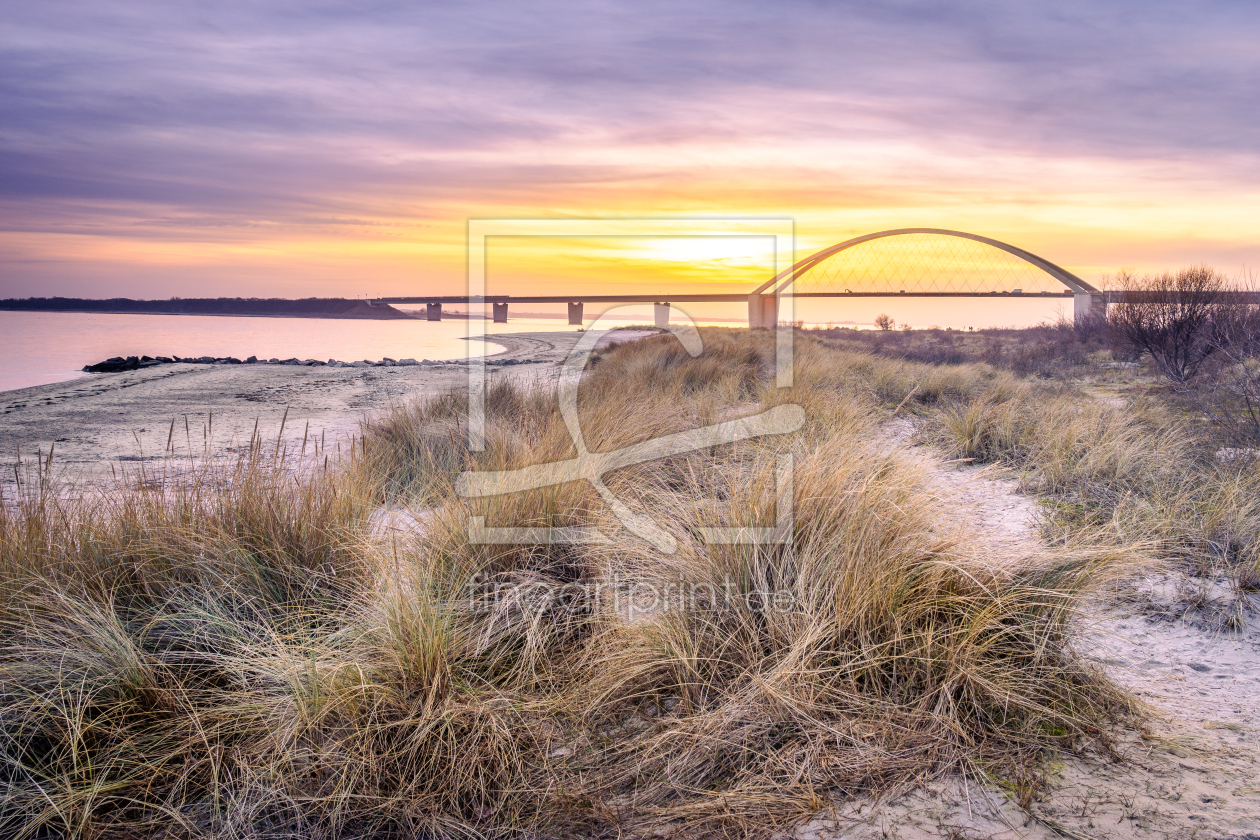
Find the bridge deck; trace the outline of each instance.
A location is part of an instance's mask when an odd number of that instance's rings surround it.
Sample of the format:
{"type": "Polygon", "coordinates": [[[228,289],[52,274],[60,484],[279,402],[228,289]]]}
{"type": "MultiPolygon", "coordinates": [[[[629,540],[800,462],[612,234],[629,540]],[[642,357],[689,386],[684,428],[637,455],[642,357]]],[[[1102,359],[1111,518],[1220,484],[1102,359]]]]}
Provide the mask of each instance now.
{"type": "MultiPolygon", "coordinates": [[[[483,297],[472,297],[457,295],[445,295],[371,298],[368,304],[486,303],[552,303],[585,302],[593,303],[720,302],[742,303],[749,301],[749,294],[677,294],[663,293],[656,295],[487,295],[483,297]]],[[[1010,297],[1038,298],[1051,297],[1071,297],[1075,294],[1070,289],[1060,292],[1017,293],[1013,292],[814,292],[782,295],[797,298],[852,298],[875,297],[902,298],[922,297],[931,298],[977,298],[1010,297]]],[[[1164,293],[1111,291],[1092,293],[1112,304],[1126,301],[1137,302],[1175,302],[1175,294],[1164,293]]],[[[1226,291],[1219,294],[1221,303],[1260,305],[1260,292],[1246,291],[1226,291]]]]}
{"type": "MultiPolygon", "coordinates": [[[[474,296],[442,295],[373,298],[368,304],[422,304],[426,306],[429,320],[441,320],[441,304],[464,304],[470,306],[492,306],[494,322],[507,322],[509,304],[567,304],[569,324],[583,324],[583,306],[587,303],[655,303],[655,321],[658,327],[669,324],[670,303],[747,303],[749,327],[772,327],[779,324],[779,297],[804,298],[957,298],[1037,299],[1070,298],[1074,304],[1074,317],[1078,322],[1090,316],[1096,306],[1104,313],[1108,304],[1124,302],[1177,303],[1176,293],[1083,292],[1066,289],[1061,292],[1038,292],[1026,294],[1016,290],[996,292],[860,292],[820,292],[765,294],[728,293],[584,295],[496,295],[474,296]]],[[[1219,292],[1218,300],[1223,303],[1240,304],[1260,304],[1260,292],[1244,291],[1219,292]]]]}
{"type": "MultiPolygon", "coordinates": [[[[527,303],[557,303],[580,302],[593,303],[720,302],[747,303],[750,294],[677,294],[663,293],[655,295],[588,295],[584,294],[562,295],[487,295],[483,297],[453,296],[448,295],[371,298],[369,304],[527,303]]],[[[1061,293],[966,292],[816,292],[793,294],[785,293],[784,297],[807,298],[836,297],[841,298],[878,297],[907,298],[911,297],[980,298],[1001,297],[1072,297],[1072,292],[1067,290],[1061,293]]]]}

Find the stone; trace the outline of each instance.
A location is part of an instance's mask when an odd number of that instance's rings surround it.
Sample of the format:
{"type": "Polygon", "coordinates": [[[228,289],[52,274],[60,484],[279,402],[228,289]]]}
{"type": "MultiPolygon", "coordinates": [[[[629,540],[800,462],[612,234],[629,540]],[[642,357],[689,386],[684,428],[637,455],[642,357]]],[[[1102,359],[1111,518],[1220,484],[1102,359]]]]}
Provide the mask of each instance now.
{"type": "Polygon", "coordinates": [[[365,361],[357,361],[349,363],[348,367],[360,368],[364,368],[371,367],[372,363],[365,361]]]}
{"type": "Polygon", "coordinates": [[[399,365],[408,366],[414,366],[418,364],[417,360],[413,358],[407,358],[399,361],[399,365]]]}
{"type": "Polygon", "coordinates": [[[162,363],[167,364],[172,363],[176,360],[170,357],[160,356],[155,359],[162,363]]]}
{"type": "Polygon", "coordinates": [[[281,363],[279,359],[274,357],[270,359],[269,359],[267,363],[275,365],[275,364],[279,364],[281,363]]]}
{"type": "Polygon", "coordinates": [[[258,360],[256,356],[252,355],[245,359],[243,363],[250,364],[257,364],[259,360],[258,360]]]}
{"type": "Polygon", "coordinates": [[[127,369],[127,361],[121,357],[113,357],[95,364],[85,366],[83,369],[86,372],[98,373],[115,372],[127,369]]]}
{"type": "Polygon", "coordinates": [[[197,357],[194,361],[200,364],[214,364],[216,360],[212,357],[208,356],[197,357]]]}

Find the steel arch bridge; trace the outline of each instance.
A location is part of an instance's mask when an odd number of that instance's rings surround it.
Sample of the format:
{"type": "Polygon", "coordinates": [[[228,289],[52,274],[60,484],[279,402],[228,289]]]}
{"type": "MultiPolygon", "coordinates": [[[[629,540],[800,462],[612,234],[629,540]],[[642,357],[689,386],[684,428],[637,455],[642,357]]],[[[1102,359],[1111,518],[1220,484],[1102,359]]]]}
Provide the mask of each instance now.
{"type": "Polygon", "coordinates": [[[1077,318],[1088,312],[1098,289],[1069,271],[1029,251],[987,237],[959,231],[930,228],[903,228],[872,233],[843,241],[812,254],[754,289],[749,299],[749,326],[772,326],[778,322],[778,300],[784,294],[796,297],[892,296],[973,297],[1007,294],[1057,294],[1073,296],[1077,318]]]}
{"type": "Polygon", "coordinates": [[[441,320],[443,303],[491,306],[494,322],[507,322],[509,304],[540,303],[567,303],[569,324],[582,325],[584,303],[654,303],[657,326],[668,323],[670,302],[747,302],[749,327],[772,327],[778,324],[780,299],[786,295],[793,298],[894,297],[970,297],[1048,295],[1072,296],[1077,320],[1088,314],[1093,306],[1106,306],[1106,295],[1071,272],[1031,252],[987,237],[959,231],[929,228],[905,228],[877,232],[849,239],[814,253],[747,293],[588,294],[584,291],[560,295],[486,295],[482,296],[434,295],[374,298],[367,303],[425,304],[428,320],[441,320]]]}

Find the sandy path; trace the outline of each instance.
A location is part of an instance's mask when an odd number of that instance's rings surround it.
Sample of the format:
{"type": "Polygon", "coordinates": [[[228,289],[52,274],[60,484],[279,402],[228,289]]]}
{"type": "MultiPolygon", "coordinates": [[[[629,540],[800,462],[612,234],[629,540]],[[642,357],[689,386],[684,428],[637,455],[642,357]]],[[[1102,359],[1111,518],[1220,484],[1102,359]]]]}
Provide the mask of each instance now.
{"type": "MultiPolygon", "coordinates": [[[[1156,616],[1160,600],[1174,600],[1179,581],[1166,576],[1134,582],[1142,596],[1131,601],[1093,604],[1081,618],[1081,651],[1151,709],[1146,733],[1123,733],[1116,746],[1122,761],[1095,754],[1069,755],[1055,763],[1053,790],[1028,813],[1015,806],[1003,793],[977,779],[942,779],[884,803],[860,802],[820,816],[797,832],[797,837],[824,840],[835,838],[938,840],[958,838],[1184,838],[1260,840],[1260,622],[1254,612],[1241,632],[1221,634],[1192,619],[1170,620],[1156,616]]],[[[914,425],[902,419],[885,428],[884,443],[920,463],[938,488],[945,517],[968,529],[997,563],[1045,551],[1037,534],[1037,503],[1017,490],[1017,482],[995,471],[944,462],[930,449],[910,446],[914,425]]]]}
{"type": "MultiPolygon", "coordinates": [[[[306,431],[331,443],[356,431],[361,419],[395,402],[467,387],[467,364],[456,361],[426,366],[343,368],[261,365],[210,365],[176,364],[119,373],[93,375],[61,383],[0,392],[0,487],[13,482],[13,465],[19,453],[26,463],[55,446],[55,473],[84,487],[110,472],[111,465],[161,460],[174,422],[173,448],[178,456],[224,453],[247,443],[256,423],[266,439],[275,440],[286,409],[285,442],[299,445],[306,431]]],[[[500,334],[492,339],[507,350],[488,358],[488,376],[549,377],[580,336],[577,332],[500,334]]],[[[651,333],[624,331],[613,336],[624,341],[651,333]]]]}

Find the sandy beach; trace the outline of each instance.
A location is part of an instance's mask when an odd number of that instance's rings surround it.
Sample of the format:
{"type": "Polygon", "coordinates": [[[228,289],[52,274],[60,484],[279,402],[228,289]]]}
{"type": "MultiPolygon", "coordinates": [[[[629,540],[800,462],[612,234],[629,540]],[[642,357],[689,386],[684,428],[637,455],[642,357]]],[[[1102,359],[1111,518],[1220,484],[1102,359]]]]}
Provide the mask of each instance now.
{"type": "MultiPolygon", "coordinates": [[[[0,482],[13,484],[13,466],[19,457],[26,463],[54,451],[54,472],[84,487],[119,463],[132,465],[164,458],[169,439],[176,455],[222,454],[247,443],[256,425],[262,436],[274,441],[284,420],[284,442],[299,445],[305,435],[323,439],[331,446],[355,432],[363,419],[397,401],[417,399],[467,385],[467,364],[459,359],[430,365],[362,368],[306,367],[302,366],[173,364],[127,372],[90,375],[68,381],[0,393],[0,482]]],[[[488,357],[487,375],[537,379],[553,372],[581,335],[575,332],[539,332],[495,336],[506,351],[488,357]]],[[[651,333],[623,331],[605,339],[626,340],[651,333]]]]}

